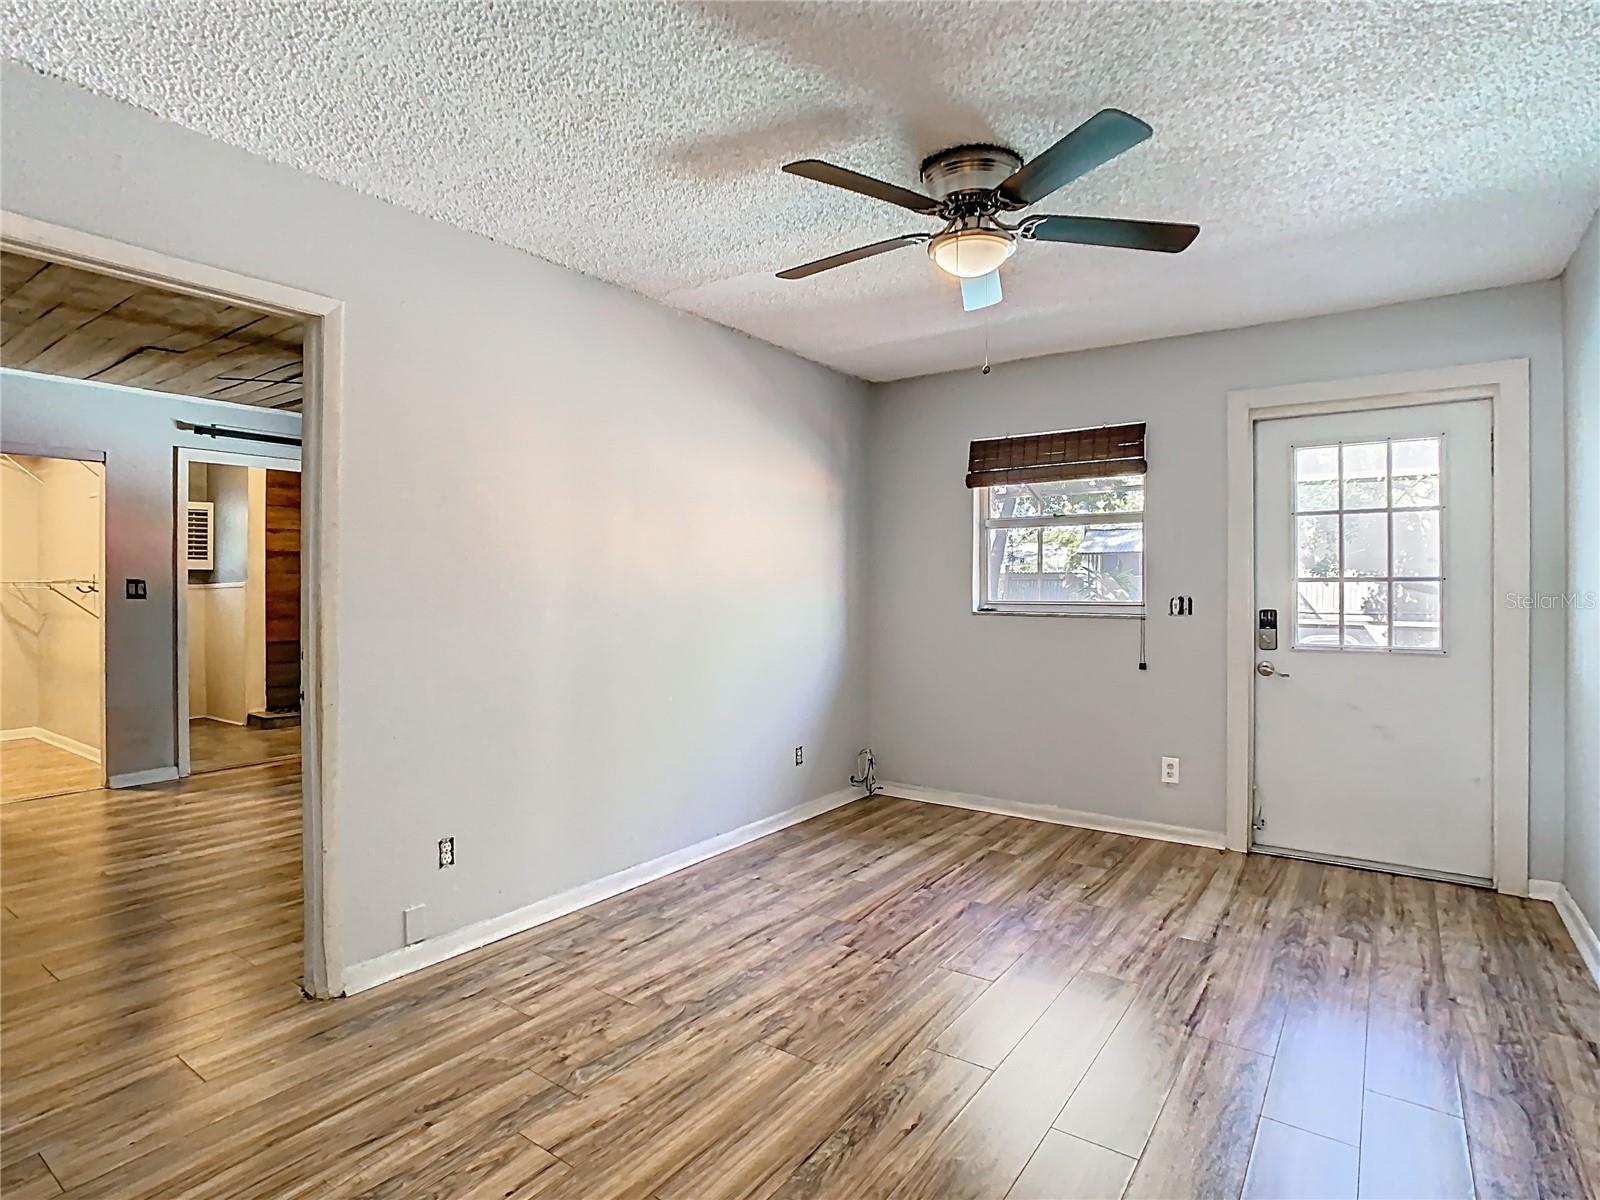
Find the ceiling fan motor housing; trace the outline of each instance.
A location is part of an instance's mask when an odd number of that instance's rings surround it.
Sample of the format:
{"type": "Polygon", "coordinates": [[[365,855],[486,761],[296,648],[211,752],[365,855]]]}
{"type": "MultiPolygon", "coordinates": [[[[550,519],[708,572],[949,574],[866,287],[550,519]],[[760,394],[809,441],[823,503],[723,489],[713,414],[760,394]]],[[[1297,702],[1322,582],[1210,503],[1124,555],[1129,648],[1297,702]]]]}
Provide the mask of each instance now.
{"type": "Polygon", "coordinates": [[[1017,153],[1003,147],[988,145],[967,145],[944,150],[925,159],[921,165],[920,173],[923,184],[929,194],[942,201],[960,198],[962,193],[974,193],[974,200],[994,189],[1022,166],[1023,160],[1017,153]]]}

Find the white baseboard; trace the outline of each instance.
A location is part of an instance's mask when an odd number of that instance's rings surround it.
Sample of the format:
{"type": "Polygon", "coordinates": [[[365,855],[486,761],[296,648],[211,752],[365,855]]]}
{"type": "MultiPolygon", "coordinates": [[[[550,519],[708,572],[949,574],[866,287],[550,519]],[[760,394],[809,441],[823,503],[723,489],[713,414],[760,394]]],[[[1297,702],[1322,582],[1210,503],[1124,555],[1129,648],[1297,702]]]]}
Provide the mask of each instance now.
{"type": "Polygon", "coordinates": [[[116,789],[143,786],[173,781],[179,778],[178,767],[172,766],[114,775],[109,778],[109,787],[116,789]]]}
{"type": "Polygon", "coordinates": [[[885,781],[879,786],[882,794],[947,806],[1063,825],[1216,849],[1226,848],[1224,833],[1058,808],[1053,806],[1015,802],[979,795],[947,791],[911,784],[885,781]]]}
{"type": "Polygon", "coordinates": [[[1557,881],[1550,880],[1530,879],[1528,883],[1528,898],[1555,903],[1559,894],[1564,890],[1564,885],[1557,881]]]}
{"type": "Polygon", "coordinates": [[[713,857],[856,800],[860,792],[844,788],[747,825],[510,912],[344,968],[332,989],[335,994],[354,994],[431,965],[532,928],[713,857]]]}
{"type": "Polygon", "coordinates": [[[96,763],[101,761],[101,754],[95,747],[42,727],[36,726],[0,731],[0,741],[32,739],[40,741],[96,763]]]}
{"type": "Polygon", "coordinates": [[[1529,880],[1529,898],[1553,903],[1597,987],[1600,987],[1600,938],[1565,886],[1558,881],[1542,880],[1529,880]]]}

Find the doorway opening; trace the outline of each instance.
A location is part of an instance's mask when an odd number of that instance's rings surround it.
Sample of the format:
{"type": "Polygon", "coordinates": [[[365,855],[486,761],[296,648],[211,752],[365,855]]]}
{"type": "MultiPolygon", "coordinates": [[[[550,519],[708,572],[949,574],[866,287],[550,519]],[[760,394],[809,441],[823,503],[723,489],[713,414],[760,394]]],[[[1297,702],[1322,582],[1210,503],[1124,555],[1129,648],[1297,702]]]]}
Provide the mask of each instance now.
{"type": "Polygon", "coordinates": [[[1529,590],[1529,371],[1526,359],[1232,392],[1229,397],[1226,751],[1227,846],[1491,885],[1503,893],[1526,896],[1529,882],[1529,625],[1527,609],[1510,601],[1529,590]]]}
{"type": "Polygon", "coordinates": [[[178,625],[180,772],[182,776],[293,759],[301,754],[301,467],[296,459],[179,449],[178,478],[183,481],[177,550],[186,584],[178,595],[178,625]]]}
{"type": "Polygon", "coordinates": [[[104,698],[103,543],[104,464],[75,458],[9,453],[0,456],[0,697],[0,798],[7,802],[68,794],[101,787],[105,778],[104,698]]]}
{"type": "MultiPolygon", "coordinates": [[[[338,301],[6,212],[0,250],[4,318],[6,447],[15,453],[56,454],[65,446],[88,446],[104,465],[105,565],[99,574],[105,669],[99,789],[69,798],[80,807],[65,824],[27,818],[25,835],[60,844],[47,860],[78,871],[69,842],[98,832],[99,844],[121,856],[108,904],[126,889],[157,896],[170,886],[232,894],[237,918],[239,879],[256,879],[268,927],[241,921],[193,932],[214,953],[241,956],[261,970],[263,987],[279,986],[289,972],[312,997],[339,994],[325,933],[322,756],[331,732],[319,669],[332,604],[319,585],[320,526],[331,525],[316,465],[332,454],[342,333],[342,307],[338,301]],[[206,733],[246,733],[252,710],[277,744],[203,748],[203,773],[191,782],[188,661],[179,662],[179,633],[188,626],[187,509],[190,453],[211,465],[259,467],[258,490],[292,493],[294,504],[279,502],[300,546],[260,582],[262,608],[270,590],[280,603],[252,637],[263,661],[244,695],[243,725],[220,721],[206,733]],[[146,852],[158,843],[135,833],[151,820],[203,848],[178,879],[146,852]],[[303,452],[307,461],[302,516],[298,467],[303,452]],[[231,463],[255,455],[268,462],[231,463]]],[[[240,670],[221,673],[216,703],[239,704],[233,688],[244,678],[242,641],[218,641],[240,670]]],[[[184,972],[206,960],[144,963],[152,973],[184,972]]],[[[246,588],[216,588],[241,593],[214,606],[235,618],[246,588]]],[[[212,905],[193,905],[193,922],[211,921],[212,905]]],[[[36,906],[20,919],[48,923],[52,914],[36,906]]],[[[215,561],[195,582],[219,583],[215,561]]],[[[219,474],[219,491],[238,483],[219,474]]]]}

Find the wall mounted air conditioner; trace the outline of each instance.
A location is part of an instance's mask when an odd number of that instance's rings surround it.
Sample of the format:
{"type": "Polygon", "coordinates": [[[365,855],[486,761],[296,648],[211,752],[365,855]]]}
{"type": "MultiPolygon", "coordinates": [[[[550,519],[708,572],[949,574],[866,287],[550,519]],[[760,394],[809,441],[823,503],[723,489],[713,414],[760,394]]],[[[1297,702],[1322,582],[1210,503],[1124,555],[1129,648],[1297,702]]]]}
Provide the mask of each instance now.
{"type": "Polygon", "coordinates": [[[214,545],[214,506],[213,502],[189,501],[187,508],[187,522],[185,534],[185,555],[186,565],[189,570],[209,570],[213,569],[214,545]]]}

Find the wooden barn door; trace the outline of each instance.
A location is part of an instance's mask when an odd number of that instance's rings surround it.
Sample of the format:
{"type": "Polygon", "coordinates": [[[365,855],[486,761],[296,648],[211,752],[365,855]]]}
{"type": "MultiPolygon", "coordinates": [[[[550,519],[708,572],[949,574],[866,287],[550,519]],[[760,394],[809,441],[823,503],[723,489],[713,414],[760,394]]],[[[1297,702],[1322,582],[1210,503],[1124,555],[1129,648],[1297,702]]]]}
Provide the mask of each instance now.
{"type": "Polygon", "coordinates": [[[300,707],[301,682],[300,653],[301,619],[300,607],[301,585],[300,563],[301,475],[295,472],[267,470],[266,479],[265,617],[266,621],[266,706],[270,712],[297,712],[300,707]]]}

